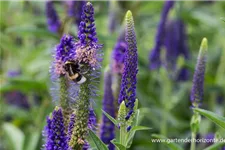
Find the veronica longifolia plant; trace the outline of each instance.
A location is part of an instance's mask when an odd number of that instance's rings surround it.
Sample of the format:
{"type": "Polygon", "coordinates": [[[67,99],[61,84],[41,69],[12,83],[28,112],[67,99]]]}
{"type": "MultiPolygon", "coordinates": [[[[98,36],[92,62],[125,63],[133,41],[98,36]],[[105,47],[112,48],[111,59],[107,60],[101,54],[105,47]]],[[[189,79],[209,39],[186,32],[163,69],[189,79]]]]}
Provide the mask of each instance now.
{"type": "MultiPolygon", "coordinates": [[[[191,99],[192,105],[194,108],[198,108],[203,98],[204,84],[205,69],[206,59],[206,54],[208,47],[206,38],[203,38],[200,48],[200,49],[196,66],[193,79],[193,84],[191,94],[191,99]]],[[[196,135],[199,129],[201,118],[200,114],[199,113],[195,111],[191,120],[191,123],[192,139],[196,139],[196,135]]],[[[195,142],[192,142],[191,145],[191,150],[195,150],[196,145],[195,142]]]]}
{"type": "MultiPolygon", "coordinates": [[[[55,139],[53,145],[54,149],[70,149],[76,149],[76,150],[88,148],[88,143],[86,142],[87,128],[95,130],[96,122],[96,118],[93,110],[91,107],[90,102],[93,97],[96,96],[96,90],[95,86],[99,77],[99,73],[101,58],[101,45],[97,43],[96,31],[94,20],[94,9],[91,3],[87,2],[83,7],[79,29],[78,36],[79,39],[76,43],[72,36],[68,35],[64,35],[61,39],[60,44],[57,45],[51,70],[52,80],[59,83],[59,86],[54,90],[53,95],[56,100],[59,107],[54,111],[57,112],[60,110],[60,131],[63,130],[63,136],[65,135],[64,141],[67,145],[63,148],[63,145],[58,144],[59,140],[55,139]],[[69,65],[70,70],[66,69],[69,65]],[[82,78],[85,79],[80,82],[82,78]]],[[[46,144],[49,141],[53,141],[49,138],[58,138],[53,136],[57,135],[55,134],[46,134],[46,144]]],[[[45,127],[47,132],[50,130],[50,126],[45,127]]],[[[55,126],[53,126],[51,129],[56,132],[55,126]]],[[[57,124],[52,121],[54,123],[50,123],[59,127],[57,124]]],[[[47,121],[50,122],[51,120],[50,116],[47,121]]],[[[62,136],[58,135],[61,139],[62,136]]]]}

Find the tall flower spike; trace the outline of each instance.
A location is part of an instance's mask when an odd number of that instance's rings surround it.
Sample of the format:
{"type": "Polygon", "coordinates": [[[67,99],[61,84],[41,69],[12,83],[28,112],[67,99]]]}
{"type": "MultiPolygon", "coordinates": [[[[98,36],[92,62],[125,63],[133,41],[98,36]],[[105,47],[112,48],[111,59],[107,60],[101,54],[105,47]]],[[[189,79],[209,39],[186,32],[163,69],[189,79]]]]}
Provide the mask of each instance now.
{"type": "Polygon", "coordinates": [[[163,43],[163,39],[165,32],[165,25],[166,21],[169,11],[173,6],[174,5],[174,1],[166,1],[163,8],[161,15],[161,18],[159,23],[158,26],[157,32],[155,38],[155,43],[154,47],[151,51],[149,56],[150,64],[150,69],[155,69],[159,68],[161,64],[160,57],[160,53],[161,47],[163,43]]]}
{"type": "Polygon", "coordinates": [[[75,43],[76,47],[75,51],[76,53],[75,57],[73,61],[80,63],[81,69],[80,67],[81,72],[85,72],[84,75],[86,77],[86,81],[79,85],[79,92],[75,103],[76,113],[75,111],[76,119],[80,121],[75,121],[71,139],[69,142],[70,147],[77,149],[81,149],[85,143],[85,138],[87,133],[88,125],[90,114],[90,102],[93,97],[96,96],[95,86],[99,77],[99,70],[101,66],[100,63],[101,59],[100,50],[101,46],[97,43],[97,39],[95,31],[94,16],[94,9],[91,3],[89,2],[83,6],[83,9],[80,26],[78,34],[79,41],[75,43]]]}
{"type": "MultiPolygon", "coordinates": [[[[103,106],[103,110],[108,113],[108,114],[114,118],[115,118],[115,112],[114,99],[111,86],[112,86],[112,78],[111,74],[109,70],[107,70],[105,71],[104,84],[104,89],[103,106]]],[[[108,145],[109,150],[114,150],[114,146],[110,141],[115,138],[115,127],[113,123],[103,114],[102,119],[102,121],[100,133],[100,137],[103,142],[108,145]]]]}
{"type": "Polygon", "coordinates": [[[69,1],[68,12],[69,17],[75,18],[74,19],[74,23],[79,27],[79,25],[81,21],[82,10],[83,6],[85,3],[85,1],[69,1]]]}
{"type": "Polygon", "coordinates": [[[94,21],[94,9],[91,3],[89,2],[87,2],[83,7],[82,15],[78,33],[79,42],[76,43],[76,55],[75,60],[81,63],[88,64],[92,67],[97,68],[99,67],[99,63],[97,62],[101,61],[101,59],[99,55],[99,51],[102,47],[101,45],[97,43],[98,41],[97,37],[96,36],[96,29],[94,21]]]}
{"type": "Polygon", "coordinates": [[[68,149],[67,138],[65,132],[65,128],[64,124],[63,117],[62,109],[58,107],[56,107],[53,112],[52,115],[53,116],[47,117],[47,126],[45,128],[46,143],[45,146],[46,150],[60,149],[64,149],[66,150],[68,149]]]}
{"type": "Polygon", "coordinates": [[[122,80],[120,93],[118,103],[119,101],[119,105],[122,101],[125,101],[126,107],[127,107],[129,111],[126,117],[127,121],[128,120],[133,112],[133,109],[136,97],[136,83],[137,81],[136,76],[138,71],[137,67],[138,63],[137,46],[136,39],[134,24],[133,17],[131,11],[128,11],[125,18],[126,24],[125,36],[125,40],[127,44],[128,47],[125,53],[124,71],[122,76],[122,80]]]}
{"type": "Polygon", "coordinates": [[[166,67],[170,72],[174,72],[177,73],[172,76],[177,78],[176,79],[180,81],[184,81],[188,79],[189,75],[189,71],[184,67],[183,66],[180,70],[176,70],[178,69],[176,63],[179,56],[183,56],[185,60],[188,60],[189,58],[189,52],[187,44],[187,39],[186,34],[185,25],[181,19],[177,19],[175,20],[171,20],[167,22],[166,26],[164,43],[166,51],[166,67]]]}
{"type": "Polygon", "coordinates": [[[198,56],[198,60],[196,65],[193,80],[193,84],[191,94],[191,100],[193,107],[198,107],[200,103],[203,98],[204,84],[205,69],[206,59],[206,53],[208,48],[207,43],[207,39],[205,38],[203,38],[198,56]]]}
{"type": "Polygon", "coordinates": [[[59,18],[55,9],[52,1],[47,1],[46,4],[46,13],[47,19],[48,29],[52,32],[56,33],[59,32],[61,25],[60,19],[59,18]]]}

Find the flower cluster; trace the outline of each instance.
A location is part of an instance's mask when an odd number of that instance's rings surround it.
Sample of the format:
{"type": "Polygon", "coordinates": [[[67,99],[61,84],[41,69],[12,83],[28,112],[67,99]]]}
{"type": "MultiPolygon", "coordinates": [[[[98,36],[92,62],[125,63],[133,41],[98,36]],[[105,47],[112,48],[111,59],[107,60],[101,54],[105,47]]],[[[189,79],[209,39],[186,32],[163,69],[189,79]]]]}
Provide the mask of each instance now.
{"type": "Polygon", "coordinates": [[[207,40],[205,37],[202,41],[199,54],[198,56],[198,60],[195,69],[195,71],[193,79],[193,84],[191,94],[191,100],[193,107],[198,107],[203,98],[204,84],[205,68],[206,60],[207,44],[207,40]]]}
{"type": "Polygon", "coordinates": [[[63,67],[66,61],[73,60],[74,60],[76,53],[76,49],[74,37],[73,37],[69,35],[64,35],[61,39],[60,44],[57,45],[55,55],[55,62],[54,66],[55,70],[55,74],[60,75],[65,75],[65,71],[63,67]]]}
{"type": "Polygon", "coordinates": [[[136,83],[137,81],[136,76],[138,71],[137,67],[138,63],[137,46],[134,25],[132,14],[130,11],[128,11],[126,17],[126,25],[125,36],[125,40],[127,44],[127,50],[125,51],[124,70],[122,77],[121,88],[118,101],[119,105],[122,101],[125,101],[126,107],[127,107],[129,111],[126,117],[126,120],[128,120],[132,114],[133,113],[133,109],[136,98],[136,83]]]}
{"type": "Polygon", "coordinates": [[[65,127],[63,117],[62,109],[57,107],[56,107],[51,116],[47,118],[47,126],[45,128],[45,133],[44,133],[46,137],[46,142],[45,146],[46,150],[52,150],[57,148],[58,149],[63,149],[67,150],[68,148],[67,137],[65,131],[65,127]]]}
{"type": "Polygon", "coordinates": [[[150,54],[149,57],[150,63],[150,67],[151,69],[155,69],[159,68],[161,64],[160,57],[160,52],[163,42],[163,38],[165,34],[165,26],[168,14],[170,10],[173,6],[174,5],[174,1],[166,1],[163,8],[161,15],[161,19],[158,25],[158,28],[155,39],[155,45],[153,49],[152,49],[150,54]]]}

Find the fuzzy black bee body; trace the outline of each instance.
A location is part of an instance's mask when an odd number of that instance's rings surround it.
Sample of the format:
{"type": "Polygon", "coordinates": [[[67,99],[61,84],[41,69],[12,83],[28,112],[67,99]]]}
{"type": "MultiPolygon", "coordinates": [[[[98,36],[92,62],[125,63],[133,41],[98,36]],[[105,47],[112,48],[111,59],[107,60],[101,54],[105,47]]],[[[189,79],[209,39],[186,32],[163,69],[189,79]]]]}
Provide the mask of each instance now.
{"type": "Polygon", "coordinates": [[[80,65],[77,63],[73,61],[66,61],[64,67],[64,68],[67,73],[68,78],[75,82],[75,83],[80,84],[84,83],[86,80],[86,79],[80,72],[80,65]]]}

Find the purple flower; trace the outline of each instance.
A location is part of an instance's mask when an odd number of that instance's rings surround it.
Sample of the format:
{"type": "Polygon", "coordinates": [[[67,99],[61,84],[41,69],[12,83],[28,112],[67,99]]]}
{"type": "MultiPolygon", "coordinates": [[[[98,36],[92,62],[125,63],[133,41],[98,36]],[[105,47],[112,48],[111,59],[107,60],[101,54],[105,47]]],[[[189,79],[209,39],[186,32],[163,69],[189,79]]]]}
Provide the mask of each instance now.
{"type": "Polygon", "coordinates": [[[48,29],[52,32],[56,33],[60,30],[61,24],[60,20],[55,9],[52,1],[47,1],[46,4],[46,12],[48,27],[48,29]]]}
{"type": "MultiPolygon", "coordinates": [[[[103,106],[103,110],[108,113],[108,114],[114,118],[115,118],[115,112],[114,99],[111,86],[112,86],[112,77],[110,71],[106,71],[108,72],[105,72],[104,83],[104,89],[103,106]]],[[[113,123],[103,114],[102,119],[101,129],[100,132],[100,137],[103,142],[108,145],[109,150],[114,150],[114,146],[113,145],[110,141],[115,138],[115,127],[113,123]]]]}
{"type": "Polygon", "coordinates": [[[124,71],[122,76],[121,89],[120,91],[118,103],[120,104],[123,101],[125,101],[126,106],[128,109],[129,110],[127,115],[126,118],[128,120],[133,112],[133,109],[136,97],[136,83],[137,81],[136,76],[138,71],[137,67],[138,63],[137,46],[136,39],[134,24],[132,14],[130,11],[128,11],[126,17],[126,25],[125,36],[125,40],[127,44],[127,50],[125,51],[124,66],[124,71]]]}
{"type": "Polygon", "coordinates": [[[209,133],[203,138],[205,139],[209,142],[205,143],[208,145],[206,146],[209,146],[213,144],[214,142],[214,136],[215,138],[214,133],[209,133]]]}
{"type": "Polygon", "coordinates": [[[198,57],[198,60],[195,69],[193,80],[193,84],[191,94],[191,100],[192,104],[194,107],[198,107],[200,102],[201,102],[203,98],[204,84],[205,69],[206,59],[207,43],[207,39],[205,38],[203,38],[200,49],[198,57]]]}
{"type": "Polygon", "coordinates": [[[83,6],[83,9],[81,17],[81,21],[79,27],[78,37],[82,45],[88,45],[92,43],[97,43],[98,40],[96,36],[96,30],[94,21],[94,9],[91,3],[89,2],[83,6]]]}
{"type": "Polygon", "coordinates": [[[127,49],[127,45],[125,41],[125,34],[123,31],[118,39],[116,44],[112,53],[112,71],[113,73],[117,73],[122,74],[124,69],[124,59],[125,55],[124,55],[127,49]]]}
{"type": "Polygon", "coordinates": [[[100,66],[99,63],[101,60],[100,56],[101,58],[100,50],[102,46],[103,45],[97,44],[98,40],[96,36],[96,30],[94,20],[94,9],[91,3],[89,2],[87,2],[83,7],[83,11],[82,13],[81,20],[79,28],[78,35],[79,40],[76,44],[76,54],[75,61],[77,61],[81,63],[90,65],[92,67],[97,68],[100,66]]]}
{"type": "Polygon", "coordinates": [[[74,22],[78,27],[81,21],[82,10],[83,6],[85,3],[85,1],[69,1],[68,9],[68,13],[69,17],[73,17],[74,18],[74,22]]]}
{"type": "Polygon", "coordinates": [[[165,32],[165,25],[166,21],[169,11],[173,6],[174,5],[174,1],[166,1],[163,8],[161,15],[161,18],[159,23],[158,26],[157,32],[155,38],[155,43],[154,47],[151,51],[150,56],[149,54],[150,63],[150,67],[151,69],[155,69],[159,68],[161,64],[160,57],[160,53],[161,47],[163,43],[163,39],[165,32]]]}
{"type": "Polygon", "coordinates": [[[75,57],[75,46],[76,48],[75,43],[75,41],[73,37],[69,35],[64,35],[61,39],[60,44],[57,45],[55,53],[54,71],[54,72],[59,75],[65,74],[65,71],[63,67],[64,63],[69,60],[73,60],[75,57]]]}
{"type": "Polygon", "coordinates": [[[47,126],[45,128],[46,143],[45,146],[46,150],[58,150],[62,149],[66,150],[68,149],[67,138],[65,131],[65,127],[64,125],[62,109],[58,107],[56,107],[53,112],[52,115],[52,116],[47,117],[47,126]]]}
{"type": "MultiPolygon", "coordinates": [[[[185,25],[182,20],[178,19],[170,21],[169,21],[166,26],[166,29],[164,43],[166,51],[166,68],[171,71],[174,72],[176,71],[176,64],[178,56],[183,56],[187,61],[189,58],[189,50],[187,44],[187,38],[186,34],[185,25]]],[[[189,71],[184,67],[180,70],[178,71],[177,80],[182,81],[188,80],[189,76],[189,71]]]]}

